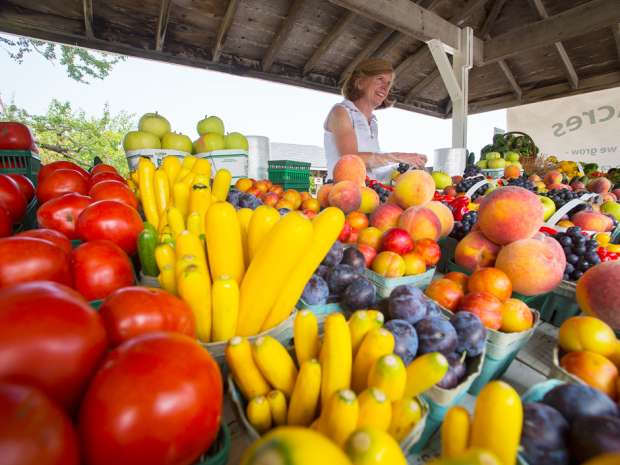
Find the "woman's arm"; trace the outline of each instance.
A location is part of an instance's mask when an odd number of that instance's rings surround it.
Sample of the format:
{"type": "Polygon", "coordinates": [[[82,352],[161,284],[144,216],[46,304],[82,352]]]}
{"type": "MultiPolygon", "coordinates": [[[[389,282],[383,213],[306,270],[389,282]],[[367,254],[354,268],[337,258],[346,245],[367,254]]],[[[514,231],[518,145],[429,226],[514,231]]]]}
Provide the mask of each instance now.
{"type": "Polygon", "coordinates": [[[409,164],[419,168],[424,167],[427,158],[423,155],[410,153],[386,153],[358,152],[357,141],[352,122],[346,110],[340,106],[335,106],[329,114],[325,124],[325,129],[334,134],[336,145],[340,154],[353,154],[359,156],[370,170],[379,167],[400,162],[409,164]]]}

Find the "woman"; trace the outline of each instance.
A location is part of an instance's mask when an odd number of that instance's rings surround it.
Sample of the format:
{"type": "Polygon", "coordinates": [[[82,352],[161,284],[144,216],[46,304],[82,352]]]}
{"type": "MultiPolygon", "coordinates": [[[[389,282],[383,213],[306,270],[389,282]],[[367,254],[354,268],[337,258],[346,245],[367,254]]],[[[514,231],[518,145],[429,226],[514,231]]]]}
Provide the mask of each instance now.
{"type": "Polygon", "coordinates": [[[390,107],[394,102],[388,97],[394,80],[394,72],[390,63],[381,59],[368,59],[361,62],[344,82],[341,92],[346,99],[332,108],[324,124],[324,145],[328,171],[328,178],[332,177],[333,169],[340,156],[346,154],[355,154],[365,162],[370,176],[380,179],[386,177],[395,163],[401,162],[417,168],[423,168],[427,158],[421,154],[396,152],[390,153],[381,153],[378,138],[378,125],[373,110],[390,107]]]}

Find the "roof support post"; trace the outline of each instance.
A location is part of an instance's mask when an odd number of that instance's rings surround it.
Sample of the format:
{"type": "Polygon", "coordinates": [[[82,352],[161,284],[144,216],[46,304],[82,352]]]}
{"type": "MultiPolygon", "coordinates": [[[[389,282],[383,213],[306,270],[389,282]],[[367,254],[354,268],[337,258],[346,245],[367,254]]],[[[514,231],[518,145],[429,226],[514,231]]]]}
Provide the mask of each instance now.
{"type": "Polygon", "coordinates": [[[451,64],[446,52],[446,47],[438,39],[433,39],[428,42],[429,49],[435,61],[440,74],[448,91],[452,104],[452,148],[464,148],[467,144],[468,85],[469,70],[473,67],[473,29],[468,27],[461,30],[459,36],[459,47],[453,52],[453,60],[451,64]]]}

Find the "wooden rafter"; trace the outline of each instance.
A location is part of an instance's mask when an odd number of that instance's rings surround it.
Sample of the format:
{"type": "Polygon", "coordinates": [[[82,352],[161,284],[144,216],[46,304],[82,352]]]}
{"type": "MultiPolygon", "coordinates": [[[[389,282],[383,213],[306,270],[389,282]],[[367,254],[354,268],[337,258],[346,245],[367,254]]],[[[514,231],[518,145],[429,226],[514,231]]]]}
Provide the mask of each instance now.
{"type": "Polygon", "coordinates": [[[230,0],[227,7],[226,11],[218,30],[215,43],[212,50],[212,60],[215,62],[220,61],[219,60],[226,36],[232,24],[238,5],[239,1],[237,0],[230,0]]]}
{"type": "Polygon", "coordinates": [[[495,1],[480,31],[480,37],[485,38],[490,34],[492,28],[495,24],[498,17],[507,0],[495,0],[495,1]]]}
{"type": "Polygon", "coordinates": [[[92,0],[83,0],[83,4],[84,22],[86,36],[90,38],[94,38],[93,19],[93,7],[92,0]]]}
{"type": "Polygon", "coordinates": [[[398,46],[402,39],[403,39],[404,35],[398,31],[394,31],[379,49],[375,51],[372,55],[373,57],[380,58],[384,57],[388,55],[398,46]]]}
{"type": "Polygon", "coordinates": [[[289,8],[287,15],[275,36],[273,41],[262,60],[261,67],[263,71],[270,71],[273,64],[278,53],[284,44],[291,32],[298,18],[299,14],[302,9],[304,2],[303,0],[293,0],[293,2],[289,8]]]}
{"type": "Polygon", "coordinates": [[[344,81],[346,78],[355,68],[360,62],[367,58],[378,49],[385,40],[392,34],[393,30],[388,27],[383,27],[379,32],[375,34],[371,40],[367,44],[349,64],[341,74],[340,77],[340,82],[344,81]]]}
{"type": "Polygon", "coordinates": [[[498,61],[498,65],[508,81],[513,90],[514,93],[517,99],[520,101],[522,100],[523,92],[522,88],[518,83],[508,64],[507,64],[505,60],[498,61]]]}
{"type": "Polygon", "coordinates": [[[418,83],[414,85],[408,93],[405,98],[405,102],[411,101],[415,96],[430,85],[437,80],[440,76],[439,70],[436,68],[418,83]]]}
{"type": "Polygon", "coordinates": [[[168,23],[169,15],[171,7],[171,0],[161,0],[160,10],[159,15],[157,26],[156,37],[156,44],[155,49],[162,52],[165,39],[168,23]]]}
{"type": "Polygon", "coordinates": [[[620,21],[620,0],[593,0],[538,22],[523,25],[484,42],[483,63],[489,63],[561,41],[587,34],[591,32],[610,27],[620,21]]]}
{"type": "Polygon", "coordinates": [[[303,72],[304,76],[314,69],[314,68],[336,40],[353,20],[355,18],[355,14],[348,10],[338,21],[334,27],[324,39],[323,39],[318,47],[304,66],[303,72]]]}
{"type": "Polygon", "coordinates": [[[461,26],[478,10],[485,6],[485,5],[490,0],[470,0],[460,13],[458,19],[452,22],[458,26],[461,26]]]}
{"type": "Polygon", "coordinates": [[[619,23],[613,26],[613,33],[615,40],[617,51],[619,61],[620,59],[620,23],[619,23]]]}

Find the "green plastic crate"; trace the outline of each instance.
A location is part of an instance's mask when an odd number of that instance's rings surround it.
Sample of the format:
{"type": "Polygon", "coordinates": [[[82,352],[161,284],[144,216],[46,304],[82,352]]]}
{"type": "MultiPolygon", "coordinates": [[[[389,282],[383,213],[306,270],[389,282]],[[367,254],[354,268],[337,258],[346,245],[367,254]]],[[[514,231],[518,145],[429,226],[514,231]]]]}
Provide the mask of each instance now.
{"type": "Polygon", "coordinates": [[[41,161],[36,153],[29,151],[16,151],[0,150],[0,173],[7,174],[21,174],[27,176],[36,185],[38,173],[41,167],[41,161]]]}
{"type": "Polygon", "coordinates": [[[291,188],[295,188],[296,189],[300,187],[309,188],[310,178],[310,168],[311,164],[308,162],[302,162],[287,160],[270,160],[268,166],[268,174],[269,180],[276,184],[282,185],[284,189],[291,188]],[[294,185],[298,185],[298,187],[293,186],[294,185]]]}
{"type": "Polygon", "coordinates": [[[304,183],[284,183],[280,184],[285,191],[291,189],[298,190],[296,191],[302,192],[306,192],[309,190],[310,184],[309,179],[308,182],[304,183]]]}

